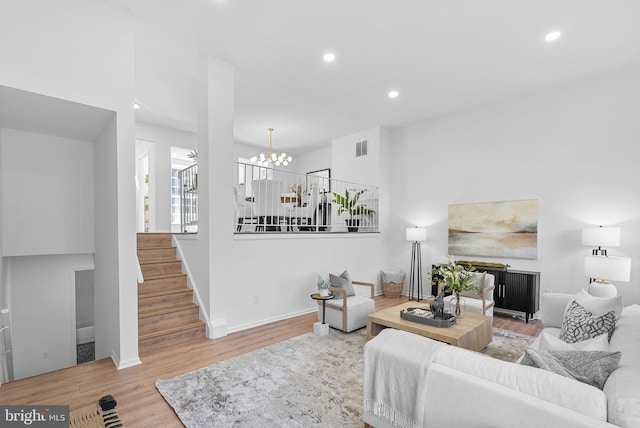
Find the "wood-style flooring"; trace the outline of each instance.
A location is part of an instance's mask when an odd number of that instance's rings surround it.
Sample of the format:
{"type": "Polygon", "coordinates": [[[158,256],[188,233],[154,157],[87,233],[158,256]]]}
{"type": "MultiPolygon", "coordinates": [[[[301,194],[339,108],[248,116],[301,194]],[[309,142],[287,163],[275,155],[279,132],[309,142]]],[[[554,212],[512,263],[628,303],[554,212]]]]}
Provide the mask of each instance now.
{"type": "MultiPolygon", "coordinates": [[[[155,381],[160,378],[165,379],[243,354],[299,335],[313,331],[313,324],[318,318],[315,312],[235,333],[219,339],[198,339],[168,348],[148,352],[140,355],[143,364],[118,371],[109,358],[0,385],[0,404],[7,405],[45,404],[50,405],[62,404],[70,406],[71,410],[96,403],[103,395],[113,395],[118,402],[117,409],[124,424],[128,427],[182,427],[181,423],[171,407],[166,403],[155,387],[155,381]]],[[[494,319],[494,327],[505,329],[528,335],[537,336],[543,327],[539,320],[532,320],[528,324],[516,318],[496,315],[494,319]]],[[[376,309],[380,310],[407,301],[406,297],[390,298],[379,296],[376,300],[376,309]]]]}

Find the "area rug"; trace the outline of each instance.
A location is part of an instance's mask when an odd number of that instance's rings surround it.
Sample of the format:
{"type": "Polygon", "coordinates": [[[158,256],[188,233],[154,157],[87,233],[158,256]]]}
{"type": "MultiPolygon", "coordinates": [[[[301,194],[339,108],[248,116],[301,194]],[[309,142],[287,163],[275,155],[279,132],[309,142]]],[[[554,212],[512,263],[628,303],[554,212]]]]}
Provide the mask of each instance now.
{"type": "Polygon", "coordinates": [[[494,358],[500,359],[505,361],[514,362],[524,353],[524,348],[529,345],[534,341],[535,337],[520,334],[509,331],[496,328],[493,328],[493,335],[492,342],[484,349],[481,352],[494,358]]]}
{"type": "MultiPolygon", "coordinates": [[[[253,427],[257,426],[290,427],[362,427],[362,397],[363,347],[366,341],[365,330],[347,334],[332,329],[330,336],[318,337],[311,333],[303,335],[209,366],[166,380],[157,380],[156,387],[165,399],[174,409],[185,426],[190,428],[218,426],[223,427],[253,427]]],[[[522,353],[528,336],[519,335],[494,328],[494,342],[487,349],[487,354],[501,358],[511,358],[522,353]],[[508,350],[510,342],[514,349],[508,350]]]]}

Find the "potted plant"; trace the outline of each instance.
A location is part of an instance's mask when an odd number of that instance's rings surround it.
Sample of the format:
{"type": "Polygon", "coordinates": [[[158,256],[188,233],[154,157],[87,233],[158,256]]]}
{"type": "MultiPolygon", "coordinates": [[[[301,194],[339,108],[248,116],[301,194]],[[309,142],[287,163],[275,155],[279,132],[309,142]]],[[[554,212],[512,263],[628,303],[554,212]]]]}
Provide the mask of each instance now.
{"type": "Polygon", "coordinates": [[[451,255],[447,255],[448,261],[447,263],[440,264],[433,268],[432,275],[438,276],[444,284],[446,290],[455,294],[455,313],[459,316],[461,311],[460,298],[460,293],[474,289],[474,284],[478,278],[475,272],[476,269],[470,265],[465,267],[465,266],[454,261],[451,255]]]}
{"type": "Polygon", "coordinates": [[[329,280],[322,280],[318,282],[317,287],[318,291],[321,296],[328,296],[329,294],[329,289],[331,285],[329,280]]]}
{"type": "Polygon", "coordinates": [[[338,216],[346,212],[350,217],[346,220],[348,232],[357,232],[359,225],[359,219],[353,217],[360,216],[372,216],[375,214],[375,210],[370,209],[363,203],[359,201],[361,195],[367,191],[367,189],[363,189],[351,194],[349,192],[346,188],[343,196],[333,191],[333,203],[335,203],[339,206],[338,211],[338,216]]]}

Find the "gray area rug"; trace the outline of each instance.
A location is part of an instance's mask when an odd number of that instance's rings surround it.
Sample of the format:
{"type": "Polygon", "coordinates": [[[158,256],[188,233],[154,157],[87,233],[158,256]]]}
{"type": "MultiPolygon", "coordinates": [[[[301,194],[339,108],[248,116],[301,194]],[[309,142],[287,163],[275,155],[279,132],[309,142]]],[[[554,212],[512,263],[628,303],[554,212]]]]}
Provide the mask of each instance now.
{"type": "MultiPolygon", "coordinates": [[[[311,333],[299,336],[249,353],[166,380],[157,380],[156,387],[187,427],[344,427],[362,427],[362,397],[363,347],[366,341],[365,329],[349,334],[345,334],[332,329],[329,336],[318,337],[311,333]]],[[[513,361],[522,353],[524,348],[533,338],[494,328],[494,340],[483,352],[494,357],[513,361]]]]}
{"type": "Polygon", "coordinates": [[[505,361],[514,362],[524,353],[524,348],[532,343],[535,339],[535,337],[520,334],[509,331],[496,328],[493,328],[493,335],[492,342],[484,349],[481,352],[494,358],[500,359],[505,361]]]}

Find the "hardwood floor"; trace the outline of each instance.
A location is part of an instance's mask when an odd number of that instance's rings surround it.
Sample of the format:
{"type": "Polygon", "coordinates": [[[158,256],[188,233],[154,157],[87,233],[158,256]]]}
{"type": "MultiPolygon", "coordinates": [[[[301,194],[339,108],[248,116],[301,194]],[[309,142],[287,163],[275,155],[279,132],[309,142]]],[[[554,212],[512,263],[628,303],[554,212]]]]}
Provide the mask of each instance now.
{"type": "MultiPolygon", "coordinates": [[[[168,348],[147,352],[140,355],[143,364],[118,371],[109,358],[5,384],[0,387],[0,403],[5,405],[46,404],[50,405],[61,404],[70,405],[71,410],[92,404],[105,395],[113,395],[118,402],[117,409],[126,427],[182,427],[181,423],[171,407],[166,403],[155,387],[155,381],[160,378],[165,379],[243,354],[305,333],[312,332],[317,317],[316,312],[231,334],[223,338],[213,340],[198,339],[168,348]]],[[[515,318],[496,315],[494,319],[494,327],[529,335],[538,335],[543,327],[539,319],[527,323],[515,318]]],[[[376,309],[380,310],[407,301],[407,297],[391,298],[380,296],[376,298],[376,309]]]]}

